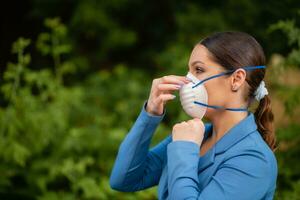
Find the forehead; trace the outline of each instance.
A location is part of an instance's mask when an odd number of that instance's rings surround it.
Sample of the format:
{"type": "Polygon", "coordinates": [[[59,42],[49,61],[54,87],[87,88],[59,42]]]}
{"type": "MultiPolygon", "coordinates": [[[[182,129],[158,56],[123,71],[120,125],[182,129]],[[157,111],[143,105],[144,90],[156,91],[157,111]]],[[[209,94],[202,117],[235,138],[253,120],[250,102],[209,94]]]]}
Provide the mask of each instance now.
{"type": "Polygon", "coordinates": [[[209,69],[214,69],[221,70],[225,68],[221,66],[221,65],[212,60],[211,57],[210,53],[206,47],[200,44],[197,44],[194,48],[190,56],[189,63],[189,68],[198,63],[202,64],[204,66],[209,67],[209,69]]]}
{"type": "Polygon", "coordinates": [[[189,59],[189,65],[191,65],[196,61],[200,61],[204,63],[211,62],[210,58],[209,57],[209,53],[205,46],[201,45],[202,44],[197,44],[192,51],[192,52],[189,59]]]}

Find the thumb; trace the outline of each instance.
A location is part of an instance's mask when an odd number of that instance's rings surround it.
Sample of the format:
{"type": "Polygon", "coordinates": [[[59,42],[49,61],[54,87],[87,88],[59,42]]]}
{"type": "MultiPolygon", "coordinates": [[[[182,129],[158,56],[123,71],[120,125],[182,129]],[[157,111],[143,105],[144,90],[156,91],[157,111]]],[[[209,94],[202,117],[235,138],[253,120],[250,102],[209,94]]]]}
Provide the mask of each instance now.
{"type": "Polygon", "coordinates": [[[199,118],[194,118],[193,121],[197,124],[201,124],[203,127],[204,125],[203,121],[199,118]]]}
{"type": "Polygon", "coordinates": [[[196,122],[198,122],[203,121],[199,118],[194,118],[193,120],[196,122]]]}

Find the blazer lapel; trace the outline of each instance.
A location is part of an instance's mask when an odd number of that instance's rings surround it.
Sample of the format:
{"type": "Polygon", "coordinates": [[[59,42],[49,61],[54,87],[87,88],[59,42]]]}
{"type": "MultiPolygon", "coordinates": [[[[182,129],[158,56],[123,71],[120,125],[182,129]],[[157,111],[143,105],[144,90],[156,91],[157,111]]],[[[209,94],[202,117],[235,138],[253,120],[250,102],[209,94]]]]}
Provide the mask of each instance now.
{"type": "MultiPolygon", "coordinates": [[[[202,157],[201,155],[198,164],[198,172],[201,171],[202,171],[214,163],[215,153],[215,148],[214,146],[208,150],[202,157]]],[[[204,138],[202,144],[212,133],[212,125],[211,123],[207,123],[206,125],[205,123],[205,129],[204,138]]]]}
{"type": "MultiPolygon", "coordinates": [[[[216,142],[217,143],[205,153],[204,156],[200,156],[198,167],[198,171],[201,171],[205,169],[214,163],[216,155],[224,152],[232,146],[247,136],[251,133],[255,132],[257,129],[257,127],[253,113],[249,112],[246,118],[241,121],[233,127],[221,138],[216,142]]],[[[211,137],[213,127],[211,123],[206,123],[205,125],[205,129],[204,138],[202,144],[210,135],[211,137]]]]}

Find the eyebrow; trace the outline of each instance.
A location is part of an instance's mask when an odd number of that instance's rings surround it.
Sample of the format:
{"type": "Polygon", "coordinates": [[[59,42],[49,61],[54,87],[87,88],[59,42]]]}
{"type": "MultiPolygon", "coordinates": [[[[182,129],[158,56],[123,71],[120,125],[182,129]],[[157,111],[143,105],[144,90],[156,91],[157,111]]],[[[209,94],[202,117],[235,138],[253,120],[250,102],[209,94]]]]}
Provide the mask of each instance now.
{"type": "Polygon", "coordinates": [[[192,62],[192,63],[189,67],[189,68],[194,66],[198,63],[202,64],[206,67],[210,67],[209,68],[211,67],[219,70],[221,69],[215,66],[206,66],[205,63],[199,60],[197,61],[192,62]]]}
{"type": "Polygon", "coordinates": [[[204,62],[200,61],[195,61],[190,65],[193,66],[198,63],[205,64],[204,62]]]}

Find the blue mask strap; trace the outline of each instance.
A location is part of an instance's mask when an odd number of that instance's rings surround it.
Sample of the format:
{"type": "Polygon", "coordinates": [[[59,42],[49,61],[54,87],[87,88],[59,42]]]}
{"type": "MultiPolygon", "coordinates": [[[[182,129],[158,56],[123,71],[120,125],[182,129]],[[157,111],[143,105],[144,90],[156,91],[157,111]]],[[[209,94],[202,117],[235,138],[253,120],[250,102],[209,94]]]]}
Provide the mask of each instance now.
{"type": "Polygon", "coordinates": [[[242,67],[235,69],[220,73],[221,74],[214,75],[205,79],[204,79],[200,81],[191,88],[194,88],[207,81],[211,79],[216,78],[221,76],[230,74],[239,69],[243,69],[247,71],[250,71],[256,69],[261,69],[266,67],[264,66],[244,66],[246,67],[242,67]]]}
{"type": "Polygon", "coordinates": [[[233,111],[248,111],[248,109],[246,108],[226,108],[222,106],[215,106],[206,104],[196,101],[194,101],[194,103],[199,105],[215,109],[219,109],[233,111]]]}
{"type": "MultiPolygon", "coordinates": [[[[221,76],[230,74],[237,70],[237,69],[241,69],[240,68],[245,70],[248,71],[256,69],[259,69],[266,68],[266,66],[244,66],[246,67],[241,67],[236,69],[230,70],[216,75],[212,76],[200,81],[191,88],[194,88],[206,81],[210,80],[211,79],[216,78],[221,76]]],[[[226,110],[233,111],[248,111],[248,108],[228,108],[221,106],[217,106],[205,104],[197,101],[194,101],[195,104],[203,106],[210,108],[226,110]]]]}
{"type": "Polygon", "coordinates": [[[263,65],[261,66],[248,66],[237,68],[240,69],[241,68],[247,70],[245,71],[250,71],[256,69],[262,69],[267,67],[263,65]]]}
{"type": "Polygon", "coordinates": [[[225,75],[232,73],[234,71],[226,71],[228,72],[224,72],[213,76],[207,78],[200,81],[195,85],[191,88],[194,88],[207,81],[211,79],[219,77],[225,75]]]}

